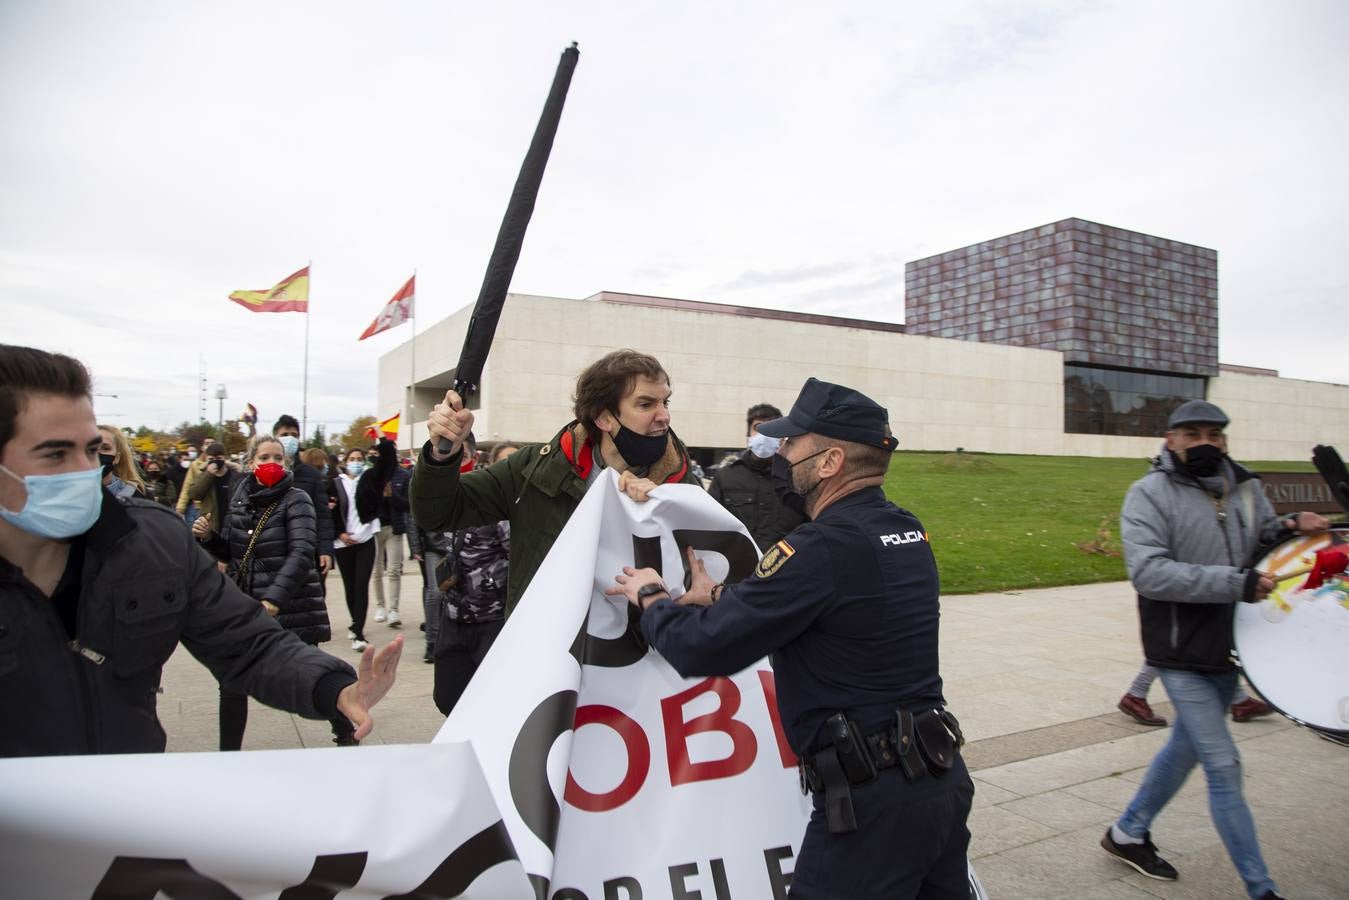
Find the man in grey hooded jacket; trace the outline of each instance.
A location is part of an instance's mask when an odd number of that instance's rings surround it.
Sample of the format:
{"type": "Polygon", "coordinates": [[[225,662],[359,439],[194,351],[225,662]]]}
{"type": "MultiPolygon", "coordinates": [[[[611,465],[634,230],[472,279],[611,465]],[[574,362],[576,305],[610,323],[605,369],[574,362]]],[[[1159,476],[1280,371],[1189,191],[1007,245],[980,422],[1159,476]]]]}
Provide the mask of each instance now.
{"type": "Polygon", "coordinates": [[[1252,899],[1277,900],[1278,894],[1261,855],[1253,819],[1242,795],[1240,758],[1224,719],[1237,685],[1237,672],[1230,656],[1234,603],[1261,601],[1275,586],[1271,578],[1250,565],[1258,548],[1293,533],[1307,533],[1326,529],[1330,522],[1314,512],[1279,518],[1262,492],[1258,478],[1227,457],[1226,416],[1215,404],[1195,399],[1182,404],[1169,418],[1166,442],[1151,471],[1129,488],[1120,519],[1127,571],[1136,590],[1146,662],[1157,668],[1177,714],[1171,738],[1153,760],[1141,786],[1123,815],[1100,841],[1107,852],[1151,878],[1176,880],[1176,869],[1159,856],[1150,838],[1149,825],[1184,782],[1197,761],[1203,766],[1214,823],[1252,899]]]}

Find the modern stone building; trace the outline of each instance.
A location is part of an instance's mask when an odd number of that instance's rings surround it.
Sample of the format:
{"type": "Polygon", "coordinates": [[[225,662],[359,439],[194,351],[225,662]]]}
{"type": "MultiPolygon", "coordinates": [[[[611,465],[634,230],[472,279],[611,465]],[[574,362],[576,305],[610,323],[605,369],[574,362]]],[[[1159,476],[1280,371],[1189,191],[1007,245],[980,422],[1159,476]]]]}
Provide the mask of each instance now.
{"type": "MultiPolygon", "coordinates": [[[[512,294],[506,302],[478,398],[479,442],[548,440],[569,418],[575,374],[604,352],[628,345],[657,355],[672,375],[674,429],[706,464],[728,449],[743,447],[746,408],[764,401],[787,408],[808,375],[855,386],[888,407],[902,449],[1132,457],[1154,456],[1169,411],[1186,398],[1206,397],[1229,411],[1234,454],[1244,459],[1307,459],[1316,442],[1349,447],[1349,386],[1279,378],[1272,370],[1224,366],[1218,362],[1216,252],[1073,218],[910,263],[905,274],[907,326],[605,291],[584,300],[512,294]]],[[[411,340],[388,352],[380,360],[378,409],[405,412],[400,446],[421,445],[427,411],[449,388],[471,311],[467,306],[416,335],[415,389],[410,392],[411,340]]]]}
{"type": "Polygon", "coordinates": [[[906,266],[906,324],[908,333],[1061,351],[1064,361],[1065,431],[1125,435],[1157,435],[1177,401],[1205,396],[1206,380],[1219,375],[1217,251],[1077,219],[1069,219],[912,262],[906,266]]]}

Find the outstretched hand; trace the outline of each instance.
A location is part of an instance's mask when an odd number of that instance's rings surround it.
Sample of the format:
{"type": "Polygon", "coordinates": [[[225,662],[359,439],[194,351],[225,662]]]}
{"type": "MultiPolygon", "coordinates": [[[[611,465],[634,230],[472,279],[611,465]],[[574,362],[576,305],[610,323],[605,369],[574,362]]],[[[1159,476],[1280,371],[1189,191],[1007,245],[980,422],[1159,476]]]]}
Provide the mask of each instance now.
{"type": "Polygon", "coordinates": [[[404,641],[403,635],[399,634],[386,646],[376,651],[372,644],[364,651],[358,666],[358,681],[342,690],[338,697],[337,704],[339,712],[352,722],[356,729],[354,736],[358,741],[367,736],[373,729],[373,718],[369,712],[388,692],[394,684],[404,641]]]}

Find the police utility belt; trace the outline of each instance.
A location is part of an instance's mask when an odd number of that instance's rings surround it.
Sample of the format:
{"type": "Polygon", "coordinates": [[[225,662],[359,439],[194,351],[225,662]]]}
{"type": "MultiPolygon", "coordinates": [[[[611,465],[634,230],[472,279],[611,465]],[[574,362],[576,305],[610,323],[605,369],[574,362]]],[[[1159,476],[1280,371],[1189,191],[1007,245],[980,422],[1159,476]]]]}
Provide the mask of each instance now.
{"type": "Polygon", "coordinates": [[[898,767],[909,782],[928,777],[939,777],[949,771],[964,740],[958,721],[948,710],[930,709],[915,713],[899,709],[894,725],[870,735],[862,736],[856,724],[840,711],[825,721],[825,728],[831,745],[799,761],[799,771],[803,793],[815,792],[824,794],[830,833],[850,833],[857,828],[850,787],[875,781],[882,769],[898,767]]]}

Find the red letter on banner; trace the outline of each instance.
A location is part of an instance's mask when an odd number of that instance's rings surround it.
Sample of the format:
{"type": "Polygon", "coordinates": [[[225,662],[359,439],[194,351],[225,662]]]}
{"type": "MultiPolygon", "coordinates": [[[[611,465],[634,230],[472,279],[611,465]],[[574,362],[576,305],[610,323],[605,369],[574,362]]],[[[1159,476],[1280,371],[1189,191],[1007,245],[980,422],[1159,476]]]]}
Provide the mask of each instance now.
{"type": "Polygon", "coordinates": [[[784,768],[795,768],[798,763],[798,759],[792,751],[786,739],[776,698],[775,677],[772,671],[758,670],[757,673],[763,688],[780,755],[784,768]]]}
{"type": "Polygon", "coordinates": [[[740,693],[733,682],[723,676],[707,679],[681,693],[661,700],[668,762],[672,785],[736,776],[747,770],[755,758],[758,744],[751,728],[733,717],[740,707],[740,693]],[[687,742],[689,735],[718,730],[731,738],[733,751],[726,759],[695,763],[690,759],[687,742]],[[683,707],[689,700],[708,692],[716,694],[721,703],[713,712],[683,721],[683,707]]]}
{"type": "Polygon", "coordinates": [[[603,812],[617,808],[632,799],[640,788],[649,772],[650,748],[639,724],[616,708],[600,705],[588,705],[577,708],[574,721],[575,730],[590,724],[603,724],[613,729],[623,739],[627,760],[627,770],[621,783],[611,791],[599,795],[588,791],[577,784],[569,769],[563,799],[573,807],[590,812],[603,812]]]}

